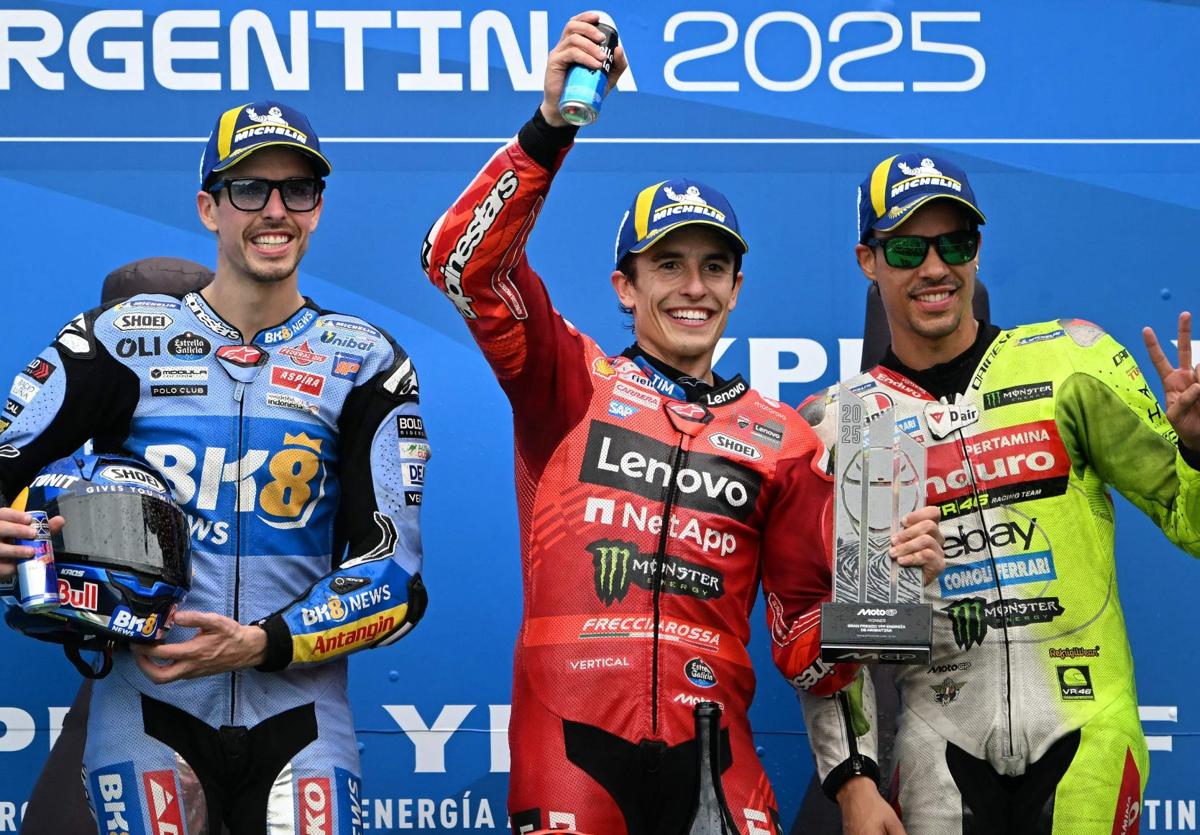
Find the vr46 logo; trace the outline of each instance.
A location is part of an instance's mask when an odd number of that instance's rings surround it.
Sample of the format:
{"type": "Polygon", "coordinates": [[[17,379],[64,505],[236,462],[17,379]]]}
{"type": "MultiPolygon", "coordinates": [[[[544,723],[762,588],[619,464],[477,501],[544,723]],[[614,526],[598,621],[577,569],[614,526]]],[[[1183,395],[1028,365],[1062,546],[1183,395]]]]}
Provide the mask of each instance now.
{"type": "Polygon", "coordinates": [[[229,484],[236,485],[239,512],[259,512],[258,519],[276,529],[300,528],[306,525],[325,493],[327,468],[321,456],[324,440],[310,438],[304,431],[296,435],[284,433],[282,448],[273,451],[248,449],[240,460],[226,461],[227,450],[220,447],[207,447],[200,461],[192,448],[178,444],[150,445],[145,452],[145,459],[169,480],[178,502],[186,506],[194,500],[197,511],[216,511],[222,486],[229,484]]]}

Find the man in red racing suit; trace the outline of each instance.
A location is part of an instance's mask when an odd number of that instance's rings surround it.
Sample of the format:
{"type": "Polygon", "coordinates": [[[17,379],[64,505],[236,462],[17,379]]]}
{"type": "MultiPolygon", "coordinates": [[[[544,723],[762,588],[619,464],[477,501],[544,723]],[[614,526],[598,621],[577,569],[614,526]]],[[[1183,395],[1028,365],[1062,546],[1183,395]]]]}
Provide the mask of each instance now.
{"type": "MultiPolygon", "coordinates": [[[[527,263],[524,247],[551,183],[575,136],[554,108],[568,64],[600,65],[596,14],[573,18],[547,63],[546,101],[513,141],[496,153],[430,232],[423,251],[423,269],[460,311],[512,404],[524,588],[524,619],[515,653],[509,809],[514,834],[564,826],[595,833],[678,833],[687,822],[697,793],[693,706],[701,700],[722,704],[723,787],[740,833],[782,833],[772,791],[756,755],[746,714],[756,685],[746,647],[759,577],[765,590],[775,662],[789,679],[810,667],[818,651],[818,604],[828,597],[831,483],[814,461],[820,451],[815,436],[794,411],[758,394],[740,377],[724,381],[711,372],[713,351],[741,285],[740,261],[746,247],[726,199],[708,185],[675,179],[643,189],[623,222],[614,282],[623,306],[632,309],[638,344],[612,357],[553,310],[544,284],[527,263]]],[[[899,551],[903,563],[941,562],[934,511],[918,511],[899,551]]],[[[821,681],[830,694],[853,678],[849,669],[821,681]]],[[[618,52],[613,82],[624,63],[618,52]]]]}

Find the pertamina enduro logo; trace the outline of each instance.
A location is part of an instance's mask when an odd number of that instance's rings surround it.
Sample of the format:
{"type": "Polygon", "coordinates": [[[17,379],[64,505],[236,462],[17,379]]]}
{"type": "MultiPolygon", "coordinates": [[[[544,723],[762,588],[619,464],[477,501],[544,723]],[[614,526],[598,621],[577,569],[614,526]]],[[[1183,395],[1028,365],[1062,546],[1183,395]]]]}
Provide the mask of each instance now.
{"type": "Polygon", "coordinates": [[[974,511],[977,506],[988,507],[1063,494],[1066,490],[1070,468],[1070,459],[1054,421],[1048,420],[1014,426],[978,434],[961,442],[954,440],[928,447],[926,495],[928,504],[941,508],[943,520],[974,511]]]}

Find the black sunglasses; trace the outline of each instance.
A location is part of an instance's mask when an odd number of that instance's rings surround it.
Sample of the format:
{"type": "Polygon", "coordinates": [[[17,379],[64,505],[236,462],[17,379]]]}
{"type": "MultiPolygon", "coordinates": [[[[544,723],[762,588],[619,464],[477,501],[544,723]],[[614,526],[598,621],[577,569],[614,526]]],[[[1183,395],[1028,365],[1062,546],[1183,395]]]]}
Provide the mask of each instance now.
{"type": "Polygon", "coordinates": [[[912,269],[921,265],[924,261],[931,245],[935,246],[940,257],[947,265],[956,266],[968,263],[976,257],[980,236],[978,230],[960,230],[932,237],[909,235],[901,235],[882,239],[872,238],[866,241],[866,245],[872,247],[882,247],[886,263],[893,268],[912,269]]]}
{"type": "Polygon", "coordinates": [[[325,184],[322,179],[311,177],[296,177],[282,180],[273,180],[262,178],[248,178],[224,179],[212,185],[209,190],[213,194],[223,189],[228,193],[230,201],[235,208],[244,211],[260,211],[268,204],[272,191],[278,190],[284,205],[291,212],[306,212],[314,210],[319,200],[325,184]]]}

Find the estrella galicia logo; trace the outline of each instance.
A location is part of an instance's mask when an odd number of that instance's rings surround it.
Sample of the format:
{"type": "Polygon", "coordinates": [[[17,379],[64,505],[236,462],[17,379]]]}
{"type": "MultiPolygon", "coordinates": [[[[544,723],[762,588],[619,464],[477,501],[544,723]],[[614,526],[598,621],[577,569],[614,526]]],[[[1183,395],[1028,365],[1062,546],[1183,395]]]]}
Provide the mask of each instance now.
{"type": "Polygon", "coordinates": [[[662,593],[688,596],[703,600],[721,598],[724,593],[724,577],[718,571],[669,555],[660,563],[653,555],[640,553],[636,544],[617,540],[596,540],[586,547],[592,555],[596,595],[607,607],[624,600],[632,585],[648,591],[654,590],[655,575],[658,574],[662,593]]]}
{"type": "Polygon", "coordinates": [[[950,620],[955,641],[960,649],[967,650],[977,644],[981,645],[987,631],[987,623],[984,616],[986,602],[984,598],[973,597],[957,601],[943,608],[950,620]]]}
{"type": "Polygon", "coordinates": [[[717,683],[717,677],[711,666],[698,656],[686,661],[685,668],[685,675],[692,684],[701,688],[714,687],[717,683]]]}

